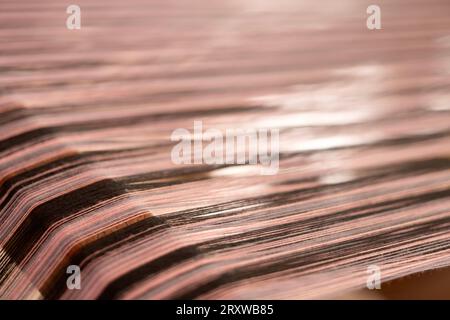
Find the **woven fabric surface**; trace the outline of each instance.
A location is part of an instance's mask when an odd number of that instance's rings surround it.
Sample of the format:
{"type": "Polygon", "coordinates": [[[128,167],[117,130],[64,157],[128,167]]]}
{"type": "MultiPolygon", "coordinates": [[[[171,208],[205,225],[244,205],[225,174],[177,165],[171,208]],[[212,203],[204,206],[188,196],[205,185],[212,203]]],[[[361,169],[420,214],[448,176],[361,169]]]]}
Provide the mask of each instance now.
{"type": "Polygon", "coordinates": [[[383,282],[450,264],[450,2],[445,0],[377,1],[382,10],[382,30],[366,29],[368,0],[323,1],[141,0],[116,1],[76,0],[81,9],[81,30],[66,29],[66,1],[0,0],[0,299],[304,299],[327,297],[366,286],[367,267],[374,264],[381,268],[383,282]],[[176,164],[171,160],[172,132],[179,127],[192,130],[194,121],[202,121],[204,128],[275,128],[280,130],[280,167],[276,175],[261,175],[257,164],[176,164]],[[67,266],[81,266],[82,289],[67,290],[67,266]]]}

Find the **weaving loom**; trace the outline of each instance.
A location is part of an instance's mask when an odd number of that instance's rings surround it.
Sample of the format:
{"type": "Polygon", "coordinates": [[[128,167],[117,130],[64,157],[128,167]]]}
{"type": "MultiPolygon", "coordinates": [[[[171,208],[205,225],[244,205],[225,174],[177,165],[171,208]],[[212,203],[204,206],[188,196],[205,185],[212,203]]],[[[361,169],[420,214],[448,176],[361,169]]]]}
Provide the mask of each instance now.
{"type": "Polygon", "coordinates": [[[446,0],[380,0],[382,29],[368,30],[366,9],[373,1],[226,0],[76,1],[81,10],[81,28],[71,30],[66,27],[68,1],[0,0],[0,299],[252,299],[403,298],[388,287],[422,272],[436,273],[448,283],[450,258],[450,2],[446,0]],[[224,132],[228,129],[279,130],[279,155],[276,174],[261,174],[261,157],[252,158],[249,150],[242,151],[249,156],[242,162],[174,162],[170,157],[177,142],[170,138],[179,127],[193,133],[196,121],[201,121],[203,132],[224,132]],[[374,265],[380,272],[381,290],[367,290],[368,269],[374,265]],[[75,289],[68,287],[68,266],[80,267],[81,286],[75,289]]]}

